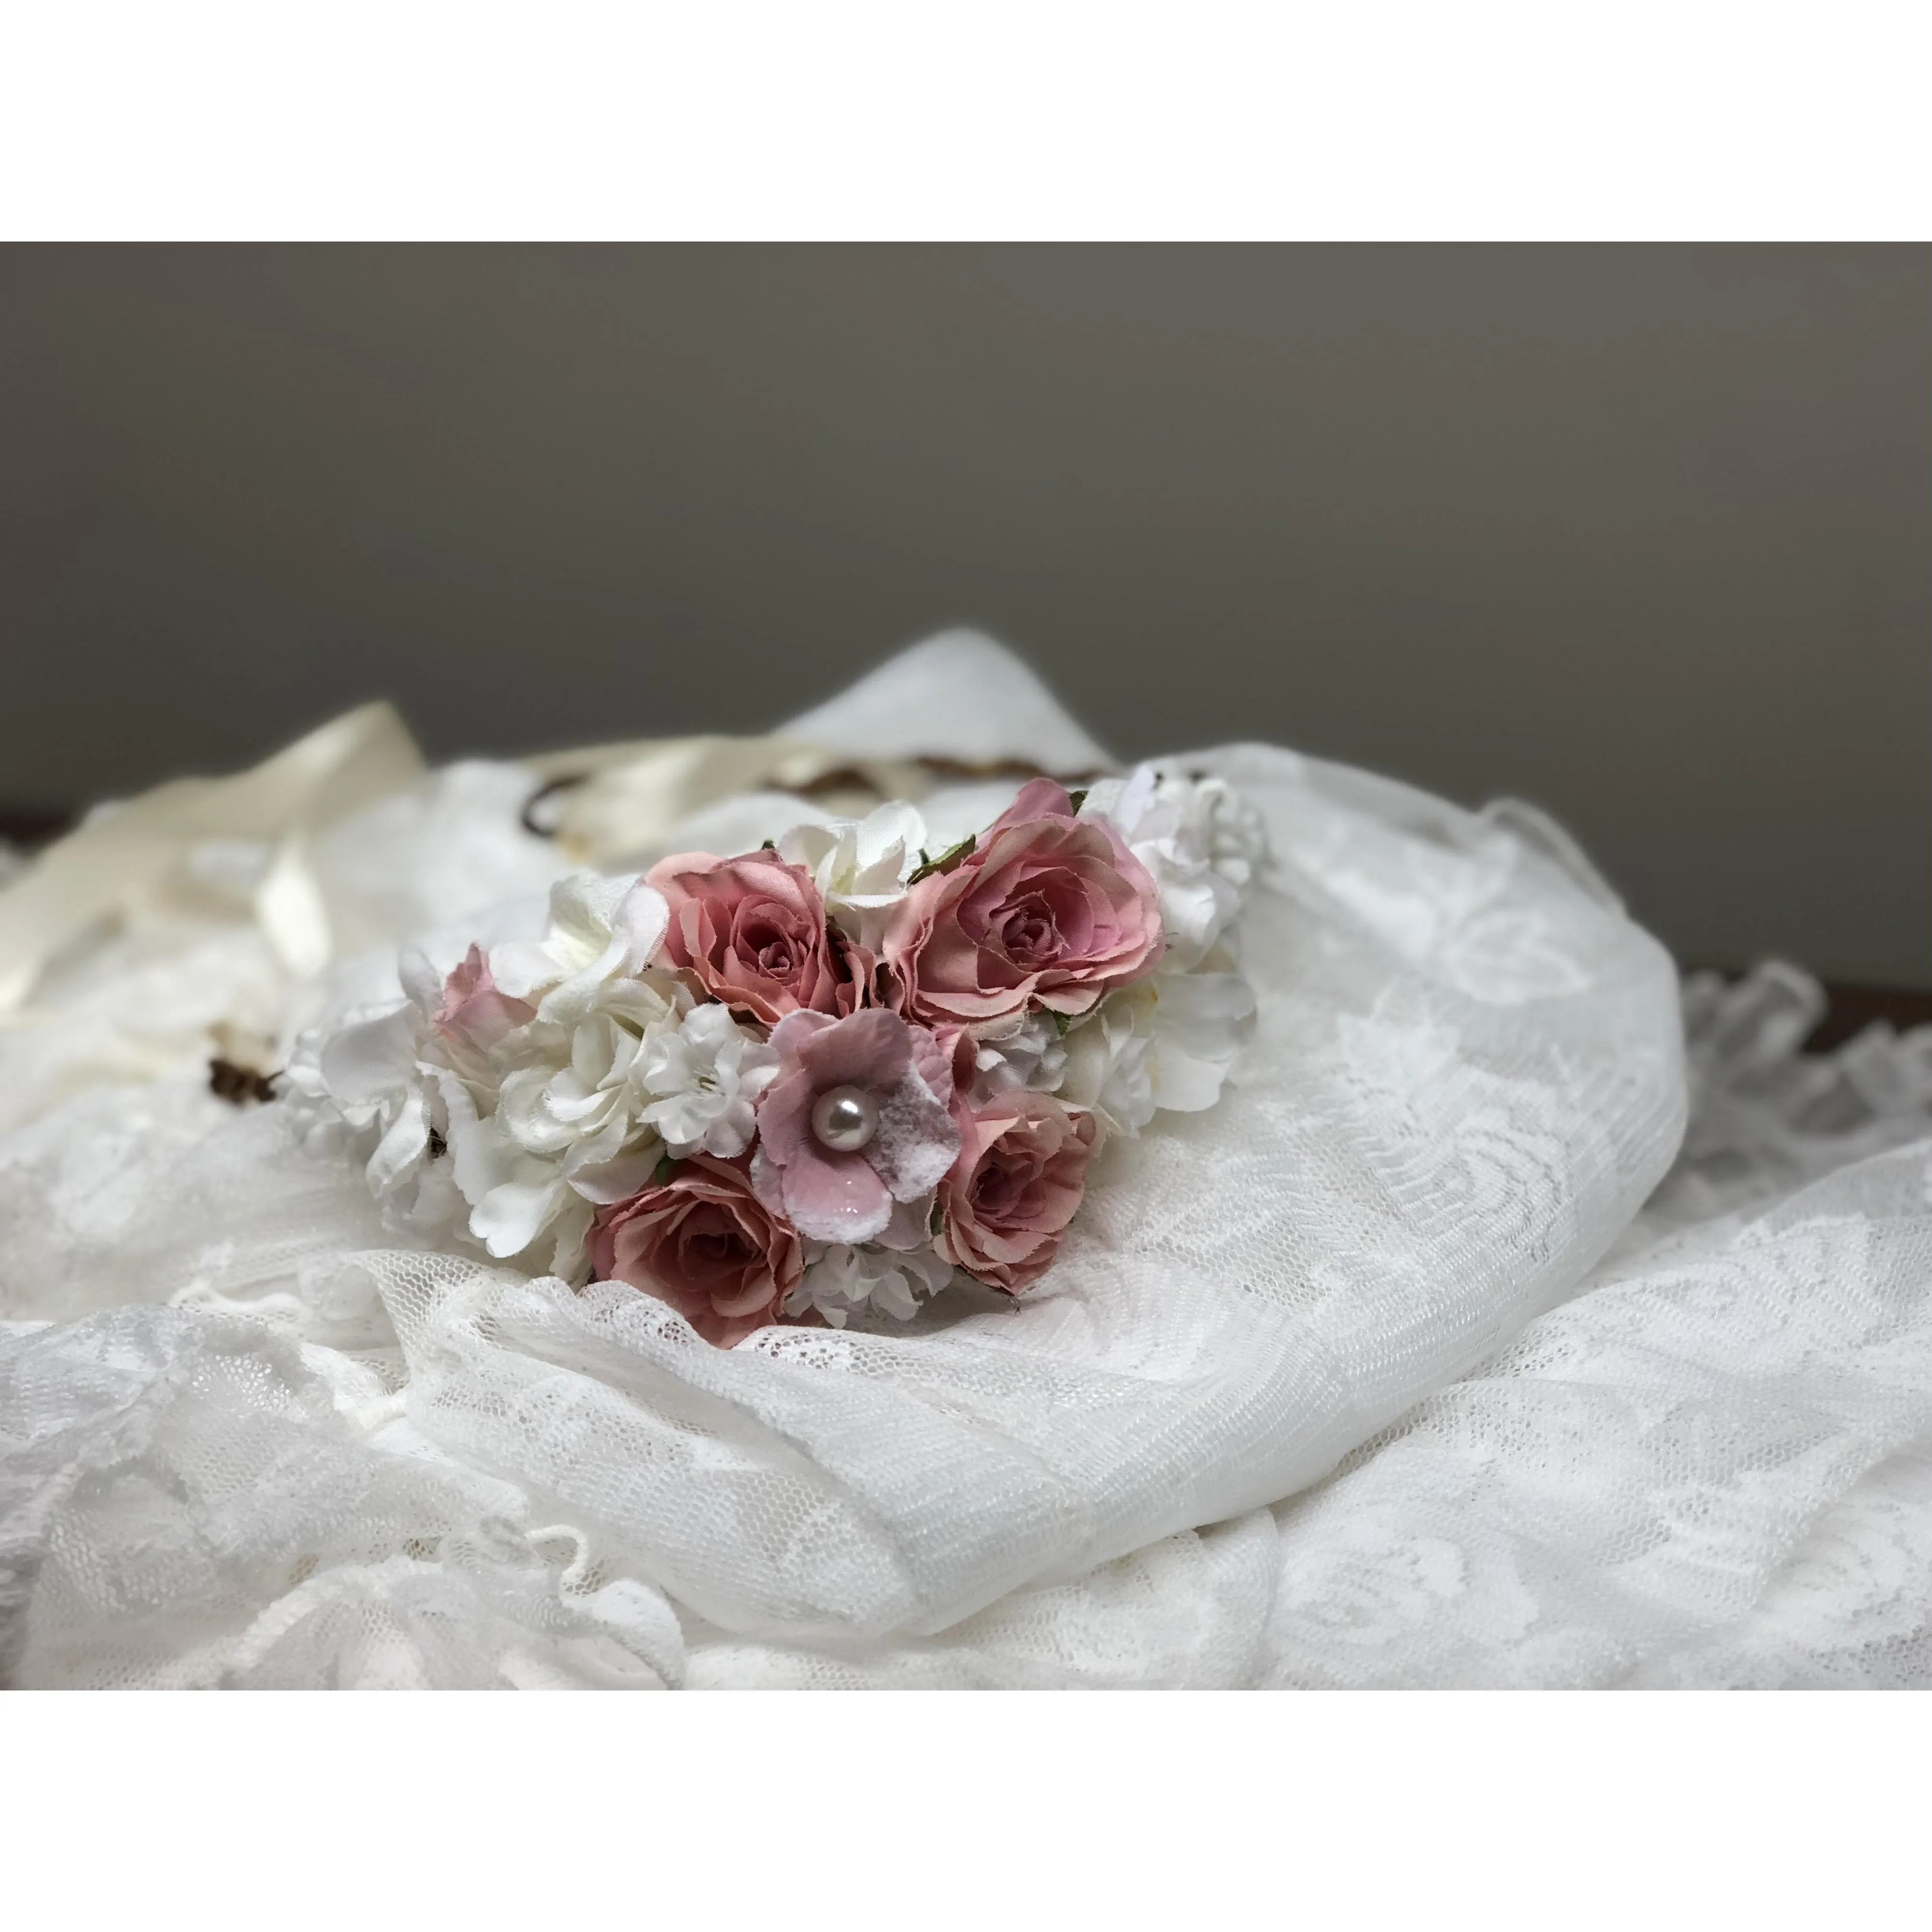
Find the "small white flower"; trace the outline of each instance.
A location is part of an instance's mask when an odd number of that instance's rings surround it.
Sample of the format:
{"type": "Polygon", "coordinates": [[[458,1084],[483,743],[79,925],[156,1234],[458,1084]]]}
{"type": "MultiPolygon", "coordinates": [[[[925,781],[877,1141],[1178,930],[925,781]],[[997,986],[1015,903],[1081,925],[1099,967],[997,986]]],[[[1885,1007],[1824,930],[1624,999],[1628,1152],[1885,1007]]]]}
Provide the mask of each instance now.
{"type": "Polygon", "coordinates": [[[448,1232],[465,1211],[447,1168],[436,1160],[436,1141],[446,1124],[446,1112],[438,1070],[423,1061],[430,1024],[424,1008],[413,1001],[305,1034],[297,1040],[281,1078],[281,1090],[298,1142],[313,1157],[352,1160],[363,1167],[368,1185],[392,1226],[430,1237],[448,1232]]]}
{"type": "Polygon", "coordinates": [[[663,1148],[656,1130],[640,1117],[645,1098],[633,1076],[644,1040],[657,1029],[675,1030],[693,998],[675,975],[650,968],[668,918],[662,896],[634,879],[576,875],[552,889],[550,927],[544,942],[495,947],[488,962],[497,992],[535,1008],[532,1017],[481,1035],[445,1030],[435,1019],[447,996],[444,976],[413,950],[398,961],[405,1000],[302,1043],[284,1082],[304,1141],[318,1154],[333,1145],[352,1152],[392,1222],[425,1234],[466,1234],[490,1253],[575,1277],[596,1206],[626,1198],[644,1184],[663,1148]]]}
{"type": "Polygon", "coordinates": [[[998,1094],[1020,1087],[1048,1094],[1059,1090],[1066,1075],[1066,1052],[1061,1034],[1052,1015],[1041,1010],[1028,1013],[1015,1030],[1001,1037],[981,1040],[977,1044],[975,1060],[976,1075],[970,1096],[975,1104],[982,1104],[998,1094]]]}
{"type": "Polygon", "coordinates": [[[657,1150],[652,1145],[597,1168],[530,1154],[518,1146],[507,1132],[502,1109],[487,1118],[478,1118],[460,1089],[450,1098],[449,1161],[456,1184],[470,1207],[467,1231],[491,1256],[502,1258],[523,1258],[569,1280],[576,1278],[596,1204],[623,1198],[644,1184],[657,1150]]]}
{"type": "Polygon", "coordinates": [[[646,1036],[635,1064],[635,1080],[650,1101],[641,1109],[640,1119],[656,1129],[671,1153],[682,1156],[700,1150],[726,1160],[742,1154],[755,1132],[754,1109],[758,1097],[776,1076],[779,1064],[777,1052],[736,1024],[728,1008],[719,1003],[693,1007],[676,1028],[661,1028],[646,1036]]]}
{"type": "Polygon", "coordinates": [[[456,1184],[470,1207],[468,1231],[493,1256],[538,1260],[568,1280],[579,1270],[594,1207],[625,1198],[644,1184],[662,1150],[657,1132],[640,1117],[644,1097],[634,1078],[642,1044],[656,1031],[676,1027],[692,997],[674,975],[650,968],[668,920],[663,897],[634,878],[578,874],[551,889],[549,928],[542,944],[500,945],[490,957],[499,990],[535,1005],[535,1016],[496,1044],[481,1078],[466,1068],[466,1106],[452,1098],[447,1134],[456,1184]]]}
{"type": "Polygon", "coordinates": [[[1095,1112],[1108,1130],[1135,1136],[1159,1109],[1196,1112],[1213,1106],[1252,1028],[1256,1003],[1247,981],[1232,970],[1162,973],[1108,995],[1090,1017],[1074,1026],[1066,1042],[1066,1068],[1060,1096],[1071,1105],[1095,1112]]]}
{"type": "Polygon", "coordinates": [[[783,1312],[796,1316],[814,1309],[833,1327],[842,1328],[852,1316],[870,1312],[908,1321],[916,1312],[920,1295],[934,1295],[951,1280],[952,1268],[927,1246],[899,1252],[874,1246],[829,1245],[808,1262],[799,1286],[787,1297],[783,1312]]]}
{"type": "Polygon", "coordinates": [[[1136,1021],[1151,1021],[1146,1000],[1130,1000],[1118,994],[1108,998],[1068,1036],[1068,1067],[1060,1096],[1071,1105],[1095,1112],[1108,1131],[1135,1137],[1156,1111],[1148,1060],[1152,1045],[1151,1025],[1137,1026],[1136,1021]]]}
{"type": "MultiPolygon", "coordinates": [[[[496,1112],[510,1138],[526,1152],[574,1159],[580,1166],[611,1160],[640,1130],[632,1072],[644,1035],[627,1022],[633,1016],[594,1011],[568,1030],[534,1022],[517,1043],[520,1061],[502,1076],[496,1112]]],[[[673,1018],[676,1010],[670,999],[656,994],[656,1010],[644,1022],[645,1029],[673,1018]]]]}
{"type": "Polygon", "coordinates": [[[1210,862],[1216,871],[1244,893],[1270,864],[1270,853],[1265,821],[1257,807],[1220,778],[1210,777],[1195,781],[1191,810],[1198,823],[1205,821],[1202,836],[1210,862]]]}
{"type": "Polygon", "coordinates": [[[1093,1110],[1110,1130],[1135,1136],[1160,1111],[1200,1112],[1214,1105],[1255,1024],[1253,991],[1237,968],[1238,923],[1246,892],[1268,862],[1265,826],[1258,813],[1219,777],[1192,777],[1172,768],[1144,764],[1124,779],[1101,779],[1089,790],[1081,815],[1108,817],[1159,887],[1167,949],[1152,976],[1109,994],[1089,1016],[1076,1022],[1064,1041],[1064,1069],[1054,1089],[1069,1105],[1093,1110]]]}
{"type": "Polygon", "coordinates": [[[668,906],[662,895],[635,877],[580,873],[560,880],[550,889],[549,928],[543,942],[506,944],[492,950],[491,966],[500,989],[536,1004],[539,1020],[569,1027],[599,1005],[621,1006],[630,987],[656,956],[668,922],[668,906]]]}
{"type": "Polygon", "coordinates": [[[1197,964],[1226,934],[1240,910],[1244,892],[1266,857],[1265,830],[1258,814],[1218,778],[1198,778],[1144,764],[1126,779],[1102,779],[1092,788],[1082,808],[1082,814],[1109,817],[1160,889],[1168,964],[1185,969],[1197,964]]]}
{"type": "Polygon", "coordinates": [[[804,824],[794,827],[777,842],[779,856],[809,872],[829,911],[848,937],[876,954],[892,910],[904,894],[908,875],[916,868],[928,835],[920,814],[908,803],[892,802],[881,805],[862,820],[834,820],[826,825],[804,824]]]}

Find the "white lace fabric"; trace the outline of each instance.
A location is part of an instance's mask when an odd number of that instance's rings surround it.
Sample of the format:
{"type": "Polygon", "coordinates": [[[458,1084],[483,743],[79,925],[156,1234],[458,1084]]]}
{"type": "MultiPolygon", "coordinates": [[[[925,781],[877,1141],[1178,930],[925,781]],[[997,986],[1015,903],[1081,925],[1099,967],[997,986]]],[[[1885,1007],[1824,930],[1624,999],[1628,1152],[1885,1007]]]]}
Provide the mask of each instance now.
{"type": "MultiPolygon", "coordinates": [[[[1244,963],[1260,999],[1256,1040],[1222,1103],[1108,1148],[1061,1259],[1017,1304],[931,1304],[908,1326],[766,1329],[734,1351],[709,1348],[663,1305],[608,1283],[582,1291],[460,1254],[397,1245],[356,1172],[304,1156],[277,1106],[237,1112],[205,1091],[205,1050],[77,1078],[80,1028],[128,1029],[124,994],[141,970],[206,993],[206,948],[251,944],[245,927],[139,964],[97,965],[88,994],[0,1037],[0,1074],[22,1070],[0,1172],[0,1670],[15,1684],[1100,1686],[1916,1683],[1932,1670],[1932,1037],[1870,1034],[1824,1061],[1796,1055],[1809,983],[1787,970],[1688,991],[1559,834],[1518,810],[1468,814],[1401,786],[1262,746],[1235,746],[1185,760],[1225,777],[1265,816],[1277,865],[1250,904],[1244,963]]],[[[504,768],[468,767],[332,831],[330,892],[350,890],[382,946],[321,982],[268,988],[279,1036],[326,1001],[368,998],[412,931],[512,930],[556,866],[517,827],[504,768]],[[399,853],[398,825],[449,828],[399,853]]],[[[789,729],[838,748],[842,716],[881,758],[925,752],[962,679],[983,722],[998,658],[932,646],[789,729]]],[[[1037,686],[1016,685],[1016,743],[1057,740],[1037,686]]]]}

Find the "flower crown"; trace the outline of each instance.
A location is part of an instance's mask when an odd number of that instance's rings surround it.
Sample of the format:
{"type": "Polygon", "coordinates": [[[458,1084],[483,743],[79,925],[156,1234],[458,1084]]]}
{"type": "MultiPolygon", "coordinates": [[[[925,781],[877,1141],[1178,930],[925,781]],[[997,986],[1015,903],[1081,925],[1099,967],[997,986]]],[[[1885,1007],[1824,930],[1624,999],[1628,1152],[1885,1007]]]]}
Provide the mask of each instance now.
{"type": "Polygon", "coordinates": [[[862,820],[802,824],[753,853],[668,856],[640,878],[575,874],[555,886],[544,941],[477,946],[446,974],[416,950],[400,960],[403,1004],[303,1036],[280,1085],[312,1154],[359,1160],[392,1226],[562,1276],[622,1282],[671,1304],[707,1341],[728,1346],[771,1322],[910,1316],[956,1274],[1016,1297],[1042,1279],[1081,1204],[1089,1162],[1107,1135],[1136,1136],[1159,1108],[1196,1112],[1214,1105],[1255,1016],[1236,944],[1244,894],[1266,855],[1259,817],[1220,779],[1148,765],[1080,793],[1036,778],[989,828],[933,856],[917,810],[888,802],[862,820]]]}

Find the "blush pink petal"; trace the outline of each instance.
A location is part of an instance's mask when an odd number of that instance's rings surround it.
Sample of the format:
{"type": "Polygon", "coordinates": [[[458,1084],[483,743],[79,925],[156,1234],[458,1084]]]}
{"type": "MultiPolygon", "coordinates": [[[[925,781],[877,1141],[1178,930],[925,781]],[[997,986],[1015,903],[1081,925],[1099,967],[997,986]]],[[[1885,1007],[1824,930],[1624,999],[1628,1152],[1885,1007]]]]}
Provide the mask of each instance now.
{"type": "Polygon", "coordinates": [[[995,833],[1007,826],[1056,818],[1074,823],[1077,818],[1070,796],[1065,788],[1053,779],[1041,776],[1024,784],[1012,803],[994,822],[991,831],[995,833]]]}
{"type": "Polygon", "coordinates": [[[1002,1094],[977,1111],[958,1105],[962,1144],[958,1158],[938,1189],[944,1220],[936,1246],[938,1253],[986,1285],[1016,1294],[1033,1286],[1051,1265],[1083,1196],[1086,1168],[1097,1141],[1097,1126],[1091,1114],[1072,1114],[1050,1096],[1020,1090],[1002,1094]]]}
{"type": "Polygon", "coordinates": [[[450,973],[444,985],[442,1002],[434,1017],[435,1025],[447,1037],[486,1052],[509,1032],[535,1017],[535,1009],[524,1000],[502,993],[495,985],[488,959],[478,945],[472,944],[464,961],[450,973]]]}
{"type": "Polygon", "coordinates": [[[818,1032],[836,1024],[836,1016],[814,1011],[801,1010],[788,1015],[775,1026],[769,1036],[770,1043],[784,1057],[796,1058],[803,1043],[818,1032]]]}
{"type": "Polygon", "coordinates": [[[895,1085],[912,1062],[910,1029],[901,1018],[880,1008],[860,1012],[801,1039],[796,1049],[799,1061],[820,1090],[847,1084],[876,1091],[895,1085]]]}
{"type": "Polygon", "coordinates": [[[593,1223],[590,1248],[598,1279],[621,1282],[668,1304],[682,1314],[701,1337],[724,1347],[779,1318],[783,1300],[802,1277],[803,1254],[796,1232],[756,1197],[742,1161],[726,1162],[700,1154],[676,1164],[667,1179],[647,1186],[629,1199],[599,1210],[593,1223]]]}
{"type": "Polygon", "coordinates": [[[951,1088],[946,1048],[891,1011],[874,1006],[835,1021],[821,1014],[800,1012],[782,1020],[770,1036],[780,1058],[779,1074],[758,1105],[759,1150],[751,1172],[760,1199],[811,1239],[848,1242],[872,1239],[886,1228],[897,1202],[927,1193],[951,1166],[958,1149],[958,1134],[949,1104],[951,1088]],[[864,1148],[844,1153],[824,1147],[812,1130],[812,1115],[820,1096],[840,1087],[856,1087],[879,1108],[878,1126],[864,1148]]]}
{"type": "Polygon", "coordinates": [[[886,1184],[861,1154],[811,1153],[781,1166],[770,1157],[754,1162],[754,1180],[760,1197],[811,1239],[850,1244],[869,1240],[885,1228],[891,1216],[894,1202],[886,1184]]]}
{"type": "Polygon", "coordinates": [[[868,955],[859,962],[866,976],[860,980],[828,923],[821,898],[809,874],[766,850],[729,860],[700,852],[672,855],[650,868],[646,882],[663,896],[669,908],[663,953],[672,964],[692,974],[712,997],[768,1025],[801,1009],[832,1015],[850,1012],[868,1001],[872,963],[868,955]]]}
{"type": "MultiPolygon", "coordinates": [[[[935,1100],[950,1108],[956,1085],[958,1034],[938,1035],[926,1028],[911,1028],[914,1068],[935,1100]]],[[[971,1052],[969,1047],[967,1063],[969,1070],[971,1066],[971,1052]]]]}
{"type": "Polygon", "coordinates": [[[909,1067],[881,1105],[879,1129],[866,1156],[894,1198],[904,1201],[932,1189],[950,1168],[958,1152],[958,1137],[950,1106],[938,1100],[918,1072],[909,1067]]]}
{"type": "Polygon", "coordinates": [[[1070,1015],[1087,1012],[1105,992],[1151,970],[1163,946],[1157,888],[1108,820],[1079,820],[1066,792],[1048,780],[1031,782],[976,848],[949,872],[930,874],[910,889],[886,928],[881,956],[897,1008],[932,1026],[978,1025],[1016,1017],[1034,1004],[1070,1015]]]}
{"type": "Polygon", "coordinates": [[[782,1166],[800,1156],[808,1144],[816,1144],[809,1121],[818,1090],[809,1080],[785,1076],[782,1060],[781,1076],[768,1088],[757,1106],[757,1125],[759,1144],[764,1153],[782,1166]]]}

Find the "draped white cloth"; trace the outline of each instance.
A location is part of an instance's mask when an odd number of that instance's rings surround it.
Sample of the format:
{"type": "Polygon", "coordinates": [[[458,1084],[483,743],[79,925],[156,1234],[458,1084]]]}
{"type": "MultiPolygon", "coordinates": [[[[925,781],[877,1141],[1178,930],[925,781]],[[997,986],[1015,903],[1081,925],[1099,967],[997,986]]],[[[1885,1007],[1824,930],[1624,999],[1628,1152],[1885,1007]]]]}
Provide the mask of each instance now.
{"type": "MultiPolygon", "coordinates": [[[[376,796],[309,823],[286,806],[256,838],[218,813],[104,925],[68,920],[54,950],[0,897],[20,988],[0,1065],[0,1680],[17,1685],[1303,1686],[1912,1684],[1932,1680],[1932,1036],[1872,1032],[1826,1060],[1798,1056],[1816,991],[1789,968],[1687,988],[1556,826],[1520,806],[1471,814],[1393,783],[1270,748],[1236,745],[1188,758],[1229,778],[1264,814],[1278,863],[1248,912],[1246,963],[1262,1006],[1256,1042],[1222,1105],[1109,1147],[1055,1270],[1014,1306],[945,1298],[908,1328],[768,1330],[724,1352],[628,1288],[564,1285],[398,1241],[355,1172],[302,1155],[278,1105],[237,1109],[208,1090],[208,1053],[237,1037],[286,1041],[317,1009],[380,989],[401,938],[530,932],[565,857],[518,822],[532,780],[518,766],[467,765],[418,778],[390,750],[376,796]]],[[[1102,755],[1024,668],[982,639],[926,645],[786,728],[784,737],[856,758],[1018,759],[1066,771],[1102,755]]],[[[758,791],[638,837],[638,856],[724,826],[758,837],[794,808],[758,791]]],[[[994,780],[930,802],[929,818],[998,808],[994,780]]]]}

